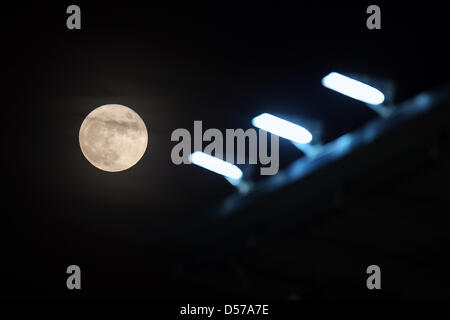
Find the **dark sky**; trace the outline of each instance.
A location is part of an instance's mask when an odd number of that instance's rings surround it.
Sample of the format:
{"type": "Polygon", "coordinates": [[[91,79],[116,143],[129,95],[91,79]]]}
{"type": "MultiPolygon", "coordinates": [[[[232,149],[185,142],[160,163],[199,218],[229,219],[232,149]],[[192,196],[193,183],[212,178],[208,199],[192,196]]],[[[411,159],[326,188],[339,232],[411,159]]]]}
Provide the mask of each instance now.
{"type": "MultiPolygon", "coordinates": [[[[448,81],[448,28],[444,9],[437,5],[398,5],[380,4],[382,12],[382,30],[370,31],[365,27],[367,3],[350,5],[247,6],[153,6],[148,3],[110,2],[105,4],[79,3],[82,13],[82,30],[67,31],[65,10],[68,4],[39,4],[3,8],[6,28],[2,28],[4,83],[2,141],[2,162],[7,186],[2,213],[6,222],[2,250],[12,280],[9,284],[16,295],[37,295],[47,282],[39,277],[28,283],[22,278],[31,264],[49,279],[44,295],[52,295],[64,289],[65,266],[73,263],[92,267],[99,271],[110,268],[128,274],[150,265],[163,270],[164,261],[155,262],[140,249],[142,236],[162,226],[208,210],[235,190],[220,177],[193,166],[174,166],[169,157],[174,143],[170,141],[170,133],[177,128],[193,129],[193,120],[202,120],[205,128],[250,128],[252,117],[264,111],[288,117],[306,117],[322,123],[325,143],[361,126],[376,115],[362,104],[331,92],[320,85],[321,78],[331,71],[366,74],[394,81],[396,89],[395,103],[448,81]],[[96,107],[110,103],[119,103],[133,108],[145,121],[149,135],[149,147],[140,162],[130,170],[112,174],[95,169],[82,155],[78,141],[78,130],[85,116],[96,107]]],[[[281,164],[285,165],[302,155],[289,143],[280,141],[281,164]]],[[[126,283],[125,277],[117,276],[119,283],[126,283]]]]}

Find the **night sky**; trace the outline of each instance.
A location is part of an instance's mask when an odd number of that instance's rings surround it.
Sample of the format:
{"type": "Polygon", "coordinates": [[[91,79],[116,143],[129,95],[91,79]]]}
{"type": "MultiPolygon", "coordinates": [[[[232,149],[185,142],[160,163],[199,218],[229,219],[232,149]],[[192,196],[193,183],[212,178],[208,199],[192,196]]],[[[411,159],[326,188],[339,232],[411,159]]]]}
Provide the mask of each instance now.
{"type": "MultiPolygon", "coordinates": [[[[447,18],[441,5],[397,6],[379,3],[382,13],[382,30],[366,29],[367,3],[353,5],[333,4],[286,6],[241,5],[217,6],[152,6],[150,2],[93,4],[81,2],[82,30],[67,30],[66,25],[68,3],[7,5],[3,8],[2,49],[3,60],[2,159],[4,191],[2,195],[2,297],[56,298],[115,297],[181,298],[188,295],[189,289],[181,289],[168,280],[177,269],[163,243],[157,254],[146,246],[143,239],[154,231],[208,211],[236,191],[225,179],[193,165],[174,165],[169,157],[175,142],[169,141],[172,130],[186,128],[193,133],[193,120],[203,120],[203,128],[251,128],[251,118],[265,111],[288,118],[303,117],[319,122],[322,127],[322,142],[326,143],[361,126],[378,116],[362,103],[325,89],[320,83],[322,77],[332,71],[361,74],[392,80],[396,87],[394,102],[400,103],[417,94],[447,82],[450,69],[447,18]],[[149,145],[142,159],[131,169],[116,174],[98,170],[82,156],[78,139],[79,128],[86,115],[96,107],[110,103],[122,104],[135,110],[145,122],[149,136],[149,145]],[[66,266],[77,263],[82,269],[83,289],[77,292],[66,290],[66,266]]],[[[288,142],[280,139],[280,171],[303,154],[288,142]]],[[[217,297],[237,295],[215,288],[210,294],[217,297]]],[[[287,205],[279,214],[292,214],[295,210],[287,205]]],[[[316,298],[318,290],[304,291],[316,298]]]]}

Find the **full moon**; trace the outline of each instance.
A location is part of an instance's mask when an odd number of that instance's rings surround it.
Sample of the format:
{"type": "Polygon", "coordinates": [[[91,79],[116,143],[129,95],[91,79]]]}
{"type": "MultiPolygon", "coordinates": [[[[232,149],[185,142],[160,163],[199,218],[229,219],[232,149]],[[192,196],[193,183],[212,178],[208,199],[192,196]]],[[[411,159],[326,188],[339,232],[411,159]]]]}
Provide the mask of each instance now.
{"type": "Polygon", "coordinates": [[[90,163],[99,169],[110,172],[116,172],[125,170],[135,165],[142,157],[147,147],[148,139],[147,129],[144,122],[136,112],[126,106],[115,104],[107,104],[99,107],[90,112],[84,120],[80,128],[79,135],[79,142],[83,154],[90,163]]]}

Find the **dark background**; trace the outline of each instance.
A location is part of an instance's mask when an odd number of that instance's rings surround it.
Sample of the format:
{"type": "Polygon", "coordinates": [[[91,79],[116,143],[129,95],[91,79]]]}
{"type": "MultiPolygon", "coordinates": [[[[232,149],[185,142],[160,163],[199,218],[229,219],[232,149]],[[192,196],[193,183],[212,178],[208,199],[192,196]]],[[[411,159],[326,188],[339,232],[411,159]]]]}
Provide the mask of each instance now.
{"type": "MultiPolygon", "coordinates": [[[[8,5],[2,9],[3,100],[2,113],[2,230],[1,254],[2,274],[1,296],[7,298],[262,298],[449,298],[448,253],[448,157],[440,159],[435,167],[426,162],[397,176],[386,172],[396,171],[398,164],[385,163],[386,179],[375,194],[363,173],[358,179],[343,183],[345,190],[365,189],[336,203],[336,195],[313,200],[331,203],[319,218],[284,229],[269,230],[274,221],[305,212],[299,202],[273,198],[279,206],[254,205],[246,210],[248,215],[276,210],[277,214],[241,230],[233,244],[228,241],[235,236],[225,223],[216,227],[224,237],[216,239],[193,232],[187,239],[198,238],[213,245],[214,249],[186,248],[163,237],[157,244],[146,245],[144,239],[155,231],[209,211],[236,190],[222,178],[192,165],[174,166],[170,158],[172,130],[180,127],[193,131],[193,120],[202,120],[204,128],[249,128],[253,117],[264,111],[287,117],[304,117],[319,121],[323,127],[322,138],[324,144],[367,123],[377,115],[364,105],[322,87],[319,80],[329,72],[358,73],[393,80],[396,85],[395,103],[400,103],[417,94],[448,82],[449,67],[448,28],[446,13],[441,4],[401,5],[378,3],[382,13],[382,30],[367,30],[365,9],[372,3],[274,6],[231,4],[227,6],[187,6],[124,2],[99,4],[81,3],[82,30],[66,29],[66,7],[72,3],[8,5]],[[95,169],[83,156],[78,143],[78,130],[85,116],[94,108],[112,102],[132,107],[145,121],[149,135],[149,147],[139,163],[127,171],[112,174],[95,169]],[[383,272],[383,290],[371,293],[365,288],[366,266],[379,263],[383,272]],[[73,263],[82,268],[82,291],[66,290],[66,268],[73,263]],[[411,192],[403,198],[394,192],[410,188],[411,192]],[[426,201],[419,197],[422,187],[430,193],[426,201]]],[[[280,159],[282,168],[303,155],[291,144],[280,139],[280,159]]],[[[286,190],[283,197],[295,200],[301,191],[296,187],[286,190]]],[[[328,183],[324,174],[311,183],[319,187],[328,183]]],[[[366,160],[362,155],[346,166],[353,168],[366,160]]],[[[439,146],[448,142],[445,137],[440,140],[439,146]]]]}

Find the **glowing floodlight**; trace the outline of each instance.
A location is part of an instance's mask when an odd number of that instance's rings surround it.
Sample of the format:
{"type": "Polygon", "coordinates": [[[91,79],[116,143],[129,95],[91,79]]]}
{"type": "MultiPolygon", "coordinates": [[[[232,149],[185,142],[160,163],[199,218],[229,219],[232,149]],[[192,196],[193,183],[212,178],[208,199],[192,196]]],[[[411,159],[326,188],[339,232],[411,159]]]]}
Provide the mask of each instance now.
{"type": "Polygon", "coordinates": [[[224,176],[227,178],[234,180],[238,180],[242,178],[243,174],[241,170],[237,166],[205,153],[204,152],[196,151],[190,155],[190,161],[194,164],[224,176]]]}
{"type": "Polygon", "coordinates": [[[283,119],[277,117],[267,113],[264,113],[252,119],[252,124],[256,127],[262,129],[271,133],[290,140],[297,143],[304,144],[311,142],[312,138],[312,134],[306,129],[298,125],[283,119]]]}
{"type": "Polygon", "coordinates": [[[370,104],[378,105],[384,102],[385,98],[384,94],[379,90],[361,82],[338,73],[333,72],[325,76],[322,80],[322,85],[330,89],[353,98],[364,102],[370,104]]]}

